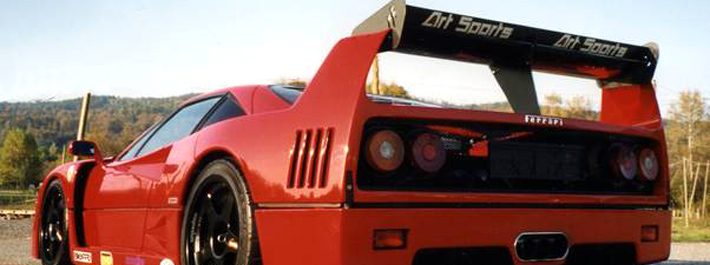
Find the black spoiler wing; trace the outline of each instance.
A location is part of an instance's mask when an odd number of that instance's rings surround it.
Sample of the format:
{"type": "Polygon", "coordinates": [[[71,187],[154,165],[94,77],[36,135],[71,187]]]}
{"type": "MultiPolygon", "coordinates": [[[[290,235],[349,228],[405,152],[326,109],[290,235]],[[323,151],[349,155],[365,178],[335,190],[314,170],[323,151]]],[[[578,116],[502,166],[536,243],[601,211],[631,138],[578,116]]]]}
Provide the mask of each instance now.
{"type": "Polygon", "coordinates": [[[647,46],[637,46],[594,38],[540,29],[406,5],[404,0],[394,0],[363,22],[353,31],[353,35],[372,33],[392,28],[389,41],[384,43],[380,50],[420,55],[492,65],[492,69],[501,68],[509,69],[519,67],[535,70],[593,78],[605,82],[614,82],[636,84],[650,84],[656,67],[658,50],[654,43],[647,46]]]}

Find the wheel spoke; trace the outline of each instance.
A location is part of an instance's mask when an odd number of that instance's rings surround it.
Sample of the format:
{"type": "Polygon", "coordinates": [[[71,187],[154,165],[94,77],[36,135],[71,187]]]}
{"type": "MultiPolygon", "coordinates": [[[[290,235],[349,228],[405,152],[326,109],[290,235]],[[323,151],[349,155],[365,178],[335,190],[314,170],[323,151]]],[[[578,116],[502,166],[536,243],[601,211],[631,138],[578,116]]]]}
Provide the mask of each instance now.
{"type": "Polygon", "coordinates": [[[55,195],[52,199],[52,205],[51,203],[52,208],[56,210],[60,206],[62,199],[60,195],[56,194],[55,195]]]}
{"type": "Polygon", "coordinates": [[[205,200],[205,202],[203,206],[205,207],[205,214],[206,212],[208,218],[208,222],[213,222],[219,215],[217,214],[216,207],[214,201],[214,197],[212,193],[207,193],[205,200]]]}
{"type": "Polygon", "coordinates": [[[42,248],[42,255],[43,262],[53,263],[63,251],[61,251],[65,246],[65,240],[64,236],[65,228],[65,206],[64,198],[58,185],[53,185],[49,187],[45,196],[42,211],[41,232],[40,232],[42,248]]]}
{"type": "Polygon", "coordinates": [[[56,241],[60,242],[59,243],[63,242],[63,231],[60,229],[56,229],[55,235],[56,241]]]}
{"type": "Polygon", "coordinates": [[[47,244],[48,244],[46,248],[48,253],[51,255],[49,256],[53,256],[55,245],[55,241],[50,238],[47,242],[47,244]]]}
{"type": "Polygon", "coordinates": [[[225,198],[223,202],[222,206],[220,210],[220,216],[225,222],[229,222],[231,218],[232,212],[236,206],[234,198],[231,193],[227,192],[225,195],[225,198]]]}
{"type": "Polygon", "coordinates": [[[218,265],[224,265],[224,258],[214,258],[212,261],[214,262],[211,264],[218,265]]]}
{"type": "Polygon", "coordinates": [[[239,247],[239,217],[238,198],[229,184],[222,176],[211,176],[198,186],[192,202],[187,216],[196,215],[201,218],[191,218],[186,226],[188,235],[194,237],[185,248],[184,253],[188,255],[189,265],[220,265],[233,264],[238,260],[239,247]]]}
{"type": "Polygon", "coordinates": [[[60,215],[56,208],[53,207],[49,209],[49,211],[48,215],[50,222],[53,222],[57,220],[60,215]]]}

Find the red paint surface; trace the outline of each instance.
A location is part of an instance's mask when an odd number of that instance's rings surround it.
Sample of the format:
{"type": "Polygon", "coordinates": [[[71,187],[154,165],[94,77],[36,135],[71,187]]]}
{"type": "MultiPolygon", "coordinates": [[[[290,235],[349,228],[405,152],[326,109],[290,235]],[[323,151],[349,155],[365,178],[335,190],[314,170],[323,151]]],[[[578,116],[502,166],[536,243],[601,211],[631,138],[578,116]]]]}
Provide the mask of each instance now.
{"type": "MultiPolygon", "coordinates": [[[[265,264],[307,264],[311,265],[342,264],[384,264],[398,265],[411,264],[416,251],[423,248],[493,246],[507,247],[512,250],[515,239],[521,232],[546,231],[565,232],[571,244],[587,244],[611,242],[633,243],[637,249],[637,262],[648,263],[668,258],[670,251],[670,221],[672,217],[670,211],[522,209],[510,208],[506,209],[363,209],[265,210],[257,211],[257,222],[261,240],[261,248],[265,264]],[[408,229],[407,248],[400,250],[373,250],[373,233],[374,229],[408,229]],[[660,225],[660,241],[651,243],[641,242],[641,225],[660,225]]],[[[514,257],[515,264],[526,264],[514,257]]],[[[562,264],[560,262],[534,264],[562,264]]]]}

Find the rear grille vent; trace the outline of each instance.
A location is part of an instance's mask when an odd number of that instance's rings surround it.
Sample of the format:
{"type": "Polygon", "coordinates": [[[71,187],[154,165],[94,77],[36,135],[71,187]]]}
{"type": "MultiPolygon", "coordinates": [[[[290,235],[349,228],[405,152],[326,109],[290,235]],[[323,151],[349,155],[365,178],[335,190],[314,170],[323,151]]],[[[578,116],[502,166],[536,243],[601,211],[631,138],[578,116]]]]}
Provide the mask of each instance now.
{"type": "Polygon", "coordinates": [[[296,138],[291,150],[287,188],[322,188],[326,186],[327,182],[327,172],[331,147],[333,139],[333,128],[318,128],[314,129],[297,130],[296,134],[296,138]]]}

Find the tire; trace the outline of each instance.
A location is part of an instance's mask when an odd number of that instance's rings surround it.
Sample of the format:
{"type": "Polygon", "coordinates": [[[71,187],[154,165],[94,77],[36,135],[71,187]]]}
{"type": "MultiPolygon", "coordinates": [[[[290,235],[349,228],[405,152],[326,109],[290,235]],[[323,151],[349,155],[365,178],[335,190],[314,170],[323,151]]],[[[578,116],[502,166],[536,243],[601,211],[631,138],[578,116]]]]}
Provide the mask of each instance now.
{"type": "Polygon", "coordinates": [[[247,187],[242,176],[230,161],[221,159],[210,163],[201,171],[191,187],[185,207],[181,230],[181,258],[182,264],[189,265],[253,265],[259,263],[258,252],[258,245],[255,225],[253,221],[253,206],[250,199],[247,187]]]}
{"type": "Polygon", "coordinates": [[[69,242],[66,218],[66,202],[62,188],[59,180],[53,180],[47,187],[42,200],[41,217],[39,224],[38,238],[39,248],[39,256],[43,265],[60,265],[71,264],[69,256],[69,242]]]}

